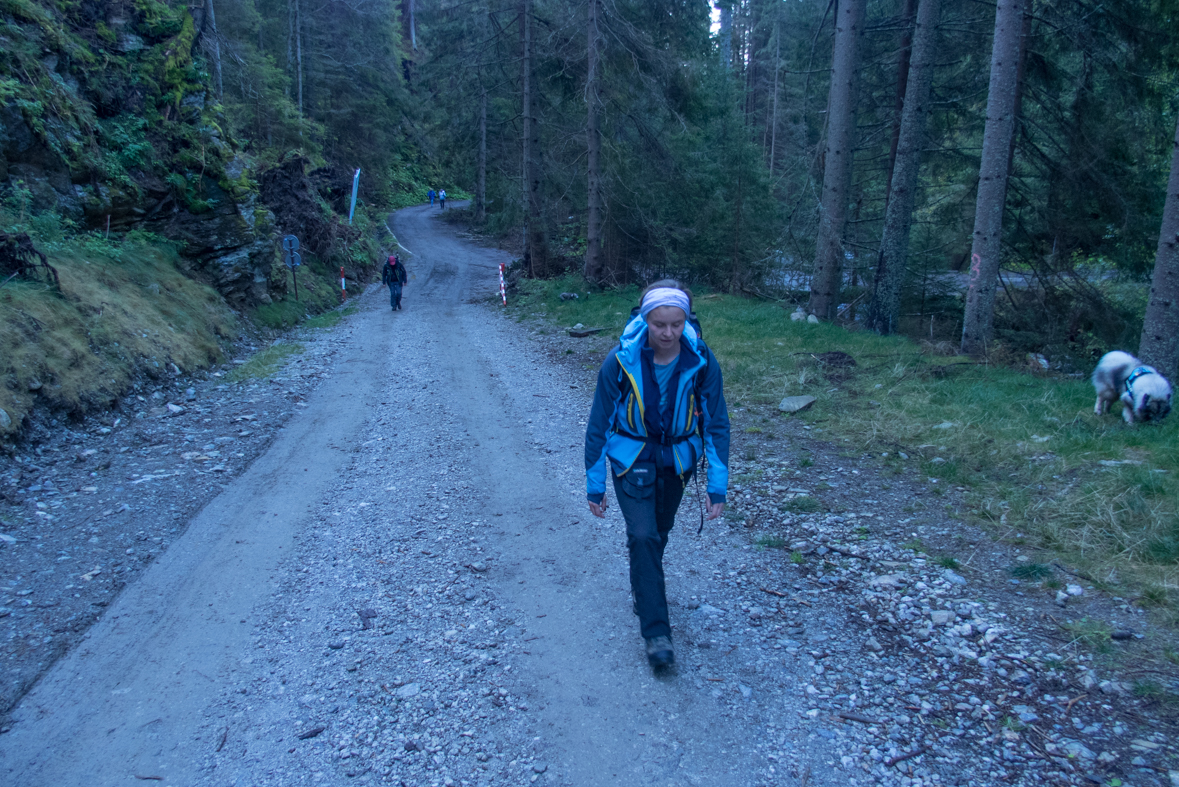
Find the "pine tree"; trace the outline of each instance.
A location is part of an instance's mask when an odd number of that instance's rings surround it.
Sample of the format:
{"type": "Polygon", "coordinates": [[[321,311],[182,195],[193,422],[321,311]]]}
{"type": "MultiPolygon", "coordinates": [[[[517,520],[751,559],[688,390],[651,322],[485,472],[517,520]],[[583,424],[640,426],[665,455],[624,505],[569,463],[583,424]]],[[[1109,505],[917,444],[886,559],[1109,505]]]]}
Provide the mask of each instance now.
{"type": "Polygon", "coordinates": [[[896,147],[895,165],[890,167],[892,174],[888,194],[884,228],[872,299],[866,325],[882,334],[895,332],[899,314],[901,287],[905,272],[913,210],[916,196],[921,155],[924,146],[926,118],[929,111],[929,97],[936,54],[936,30],[939,17],[941,0],[920,0],[908,66],[903,108],[896,147]]]}
{"type": "Polygon", "coordinates": [[[823,319],[833,319],[839,302],[844,258],[846,254],[843,238],[846,221],[854,153],[856,85],[859,52],[864,20],[864,0],[843,0],[838,9],[833,67],[828,103],[827,134],[819,229],[808,310],[823,319]]]}
{"type": "Polygon", "coordinates": [[[604,276],[601,243],[602,220],[601,167],[601,83],[600,66],[602,41],[598,21],[600,11],[599,0],[588,0],[586,101],[587,105],[587,205],[586,246],[584,276],[589,282],[602,283],[604,276]]]}
{"type": "Polygon", "coordinates": [[[1160,370],[1165,375],[1174,380],[1179,369],[1179,125],[1177,125],[1172,151],[1171,167],[1149,298],[1139,348],[1140,359],[1160,370]]]}
{"type": "Polygon", "coordinates": [[[522,166],[523,204],[526,212],[525,267],[530,276],[541,278],[549,276],[547,225],[544,220],[545,212],[543,181],[543,153],[540,142],[540,126],[538,116],[539,90],[535,83],[535,55],[533,7],[532,0],[521,0],[522,86],[522,166]]]}
{"type": "Polygon", "coordinates": [[[993,316],[1002,241],[1003,216],[1007,187],[1010,140],[1014,132],[1017,89],[1016,78],[1022,40],[1022,21],[1024,0],[999,0],[997,7],[988,95],[986,128],[984,134],[970,263],[970,271],[961,345],[962,352],[975,355],[984,353],[993,333],[993,316]]]}

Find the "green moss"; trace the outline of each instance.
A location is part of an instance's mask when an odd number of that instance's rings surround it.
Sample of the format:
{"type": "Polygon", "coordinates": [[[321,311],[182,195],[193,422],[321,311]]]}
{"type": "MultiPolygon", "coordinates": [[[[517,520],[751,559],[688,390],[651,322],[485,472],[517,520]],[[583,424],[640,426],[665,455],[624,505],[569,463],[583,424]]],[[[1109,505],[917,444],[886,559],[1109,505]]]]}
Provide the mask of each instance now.
{"type": "Polygon", "coordinates": [[[303,264],[298,270],[298,300],[295,299],[295,290],[292,275],[280,262],[273,267],[272,289],[286,288],[286,294],[283,298],[257,308],[251,315],[255,322],[273,329],[289,328],[299,324],[311,316],[327,312],[340,304],[340,294],[337,268],[316,258],[313,254],[307,252],[303,254],[303,264]]]}
{"type": "Polygon", "coordinates": [[[342,309],[335,309],[307,319],[304,325],[308,328],[330,328],[336,326],[346,317],[355,313],[360,310],[355,306],[348,306],[342,309]]]}
{"type": "Polygon", "coordinates": [[[193,80],[191,71],[192,61],[192,45],[196,35],[195,25],[191,15],[186,9],[181,16],[181,26],[178,33],[168,46],[163,65],[163,79],[164,91],[160,102],[179,108],[180,103],[193,80]]]}
{"type": "Polygon", "coordinates": [[[8,77],[0,76],[0,102],[7,104],[13,100],[19,95],[21,84],[18,80],[8,77]]]}
{"type": "MultiPolygon", "coordinates": [[[[218,181],[218,185],[226,192],[232,196],[236,201],[240,202],[246,199],[257,191],[257,186],[250,177],[248,171],[244,169],[237,178],[231,178],[227,175],[223,175],[218,181]]],[[[254,217],[257,221],[257,210],[254,217]]]]}
{"type": "Polygon", "coordinates": [[[289,343],[284,342],[273,345],[260,351],[249,358],[246,363],[238,366],[230,371],[225,378],[228,382],[240,382],[253,379],[264,379],[271,376],[280,370],[283,364],[290,356],[303,353],[304,349],[301,344],[289,343]]]}
{"type": "Polygon", "coordinates": [[[95,236],[44,244],[61,279],[60,293],[42,282],[14,280],[0,290],[0,406],[11,416],[14,430],[38,401],[71,411],[109,403],[122,394],[137,369],[151,375],[161,374],[172,362],[184,371],[199,368],[221,360],[220,341],[235,334],[235,320],[217,292],[180,274],[173,248],[137,242],[106,244],[95,236]],[[35,394],[28,387],[34,380],[43,384],[35,394]]]}
{"type": "Polygon", "coordinates": [[[54,28],[55,21],[52,15],[41,6],[28,0],[0,0],[0,12],[11,15],[17,18],[37,24],[44,28],[54,28]]]}
{"type": "Polygon", "coordinates": [[[182,16],[187,17],[191,25],[191,17],[185,9],[181,15],[164,3],[154,0],[135,0],[135,7],[138,12],[138,29],[153,38],[162,38],[174,36],[181,31],[183,25],[182,16]]]}
{"type": "Polygon", "coordinates": [[[117,35],[102,21],[95,23],[95,32],[99,39],[110,46],[114,46],[117,42],[117,35]]]}

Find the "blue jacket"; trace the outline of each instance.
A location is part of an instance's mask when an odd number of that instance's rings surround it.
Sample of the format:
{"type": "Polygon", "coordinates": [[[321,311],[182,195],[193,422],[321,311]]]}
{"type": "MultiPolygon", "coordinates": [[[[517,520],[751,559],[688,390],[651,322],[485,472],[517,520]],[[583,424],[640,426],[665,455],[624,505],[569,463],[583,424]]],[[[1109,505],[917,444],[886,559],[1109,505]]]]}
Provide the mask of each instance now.
{"type": "Polygon", "coordinates": [[[654,461],[656,449],[662,449],[666,466],[671,464],[679,475],[691,470],[699,456],[706,455],[708,463],[708,492],[711,503],[726,502],[730,426],[723,394],[722,373],[715,357],[689,324],[685,324],[677,366],[669,383],[674,404],[661,418],[659,388],[654,376],[653,351],[647,341],[647,324],[640,315],[628,323],[618,345],[608,355],[601,368],[586,432],[585,455],[588,500],[599,504],[605,495],[608,459],[616,475],[624,475],[637,460],[654,461]],[[705,426],[703,442],[697,431],[697,409],[705,426]],[[695,402],[698,391],[701,401],[695,402]]]}

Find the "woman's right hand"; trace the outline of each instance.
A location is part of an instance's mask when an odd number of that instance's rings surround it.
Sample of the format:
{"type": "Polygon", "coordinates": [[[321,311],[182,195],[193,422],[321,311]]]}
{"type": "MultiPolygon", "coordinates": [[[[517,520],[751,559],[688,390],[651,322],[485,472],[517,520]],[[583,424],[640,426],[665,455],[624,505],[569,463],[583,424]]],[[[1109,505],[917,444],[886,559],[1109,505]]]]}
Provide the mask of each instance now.
{"type": "Polygon", "coordinates": [[[592,502],[587,503],[592,514],[599,518],[605,518],[605,514],[607,507],[607,502],[604,497],[600,504],[592,502]]]}

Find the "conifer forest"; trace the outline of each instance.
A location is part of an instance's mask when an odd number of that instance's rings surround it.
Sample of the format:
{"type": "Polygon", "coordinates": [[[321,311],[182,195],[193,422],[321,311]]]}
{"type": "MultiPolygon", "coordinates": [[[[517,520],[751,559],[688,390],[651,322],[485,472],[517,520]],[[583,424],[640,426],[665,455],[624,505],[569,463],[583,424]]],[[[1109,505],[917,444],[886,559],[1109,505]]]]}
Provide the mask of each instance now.
{"type": "Polygon", "coordinates": [[[672,275],[697,287],[799,303],[820,319],[940,341],[977,356],[996,346],[1066,356],[1082,367],[1110,346],[1134,349],[1161,368],[1176,369],[1179,330],[1179,175],[1176,4],[1171,0],[978,0],[329,0],[207,0],[188,4],[158,0],[4,0],[0,10],[0,178],[8,225],[53,212],[64,231],[147,232],[181,243],[183,257],[236,304],[258,305],[286,291],[272,264],[275,231],[312,221],[310,253],[360,279],[373,276],[376,248],[366,229],[384,209],[423,201],[430,188],[469,198],[468,221],[517,251],[524,276],[543,278],[574,272],[605,288],[672,275]],[[360,168],[361,223],[346,224],[352,173],[360,168]],[[210,274],[229,253],[249,260],[247,272],[210,274]]]}
{"type": "Polygon", "coordinates": [[[1179,787],[1179,412],[1169,415],[1179,374],[1179,0],[0,0],[0,787],[160,785],[551,787],[858,787],[1179,787]]]}

